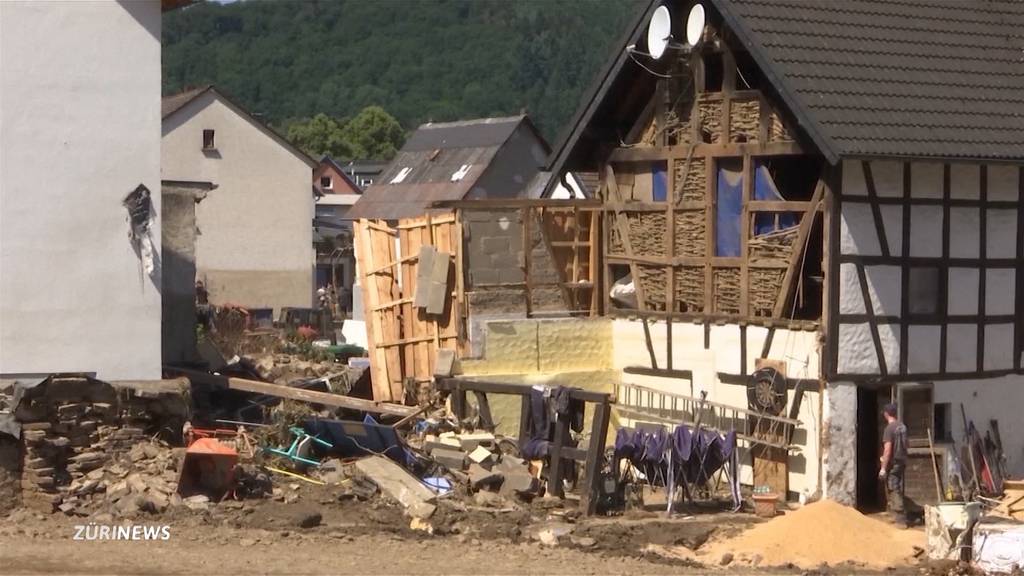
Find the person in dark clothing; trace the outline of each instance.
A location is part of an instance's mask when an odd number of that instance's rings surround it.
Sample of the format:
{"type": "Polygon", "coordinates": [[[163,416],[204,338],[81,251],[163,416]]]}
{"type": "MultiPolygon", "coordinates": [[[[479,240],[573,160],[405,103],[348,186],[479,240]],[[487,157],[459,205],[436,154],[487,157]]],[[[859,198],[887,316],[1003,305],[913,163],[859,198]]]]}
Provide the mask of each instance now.
{"type": "Polygon", "coordinates": [[[886,482],[887,496],[887,507],[897,523],[907,525],[908,521],[904,491],[904,478],[908,455],[907,427],[897,418],[898,410],[896,404],[887,404],[883,410],[883,416],[887,423],[883,433],[883,452],[880,458],[880,465],[879,478],[886,482]]]}

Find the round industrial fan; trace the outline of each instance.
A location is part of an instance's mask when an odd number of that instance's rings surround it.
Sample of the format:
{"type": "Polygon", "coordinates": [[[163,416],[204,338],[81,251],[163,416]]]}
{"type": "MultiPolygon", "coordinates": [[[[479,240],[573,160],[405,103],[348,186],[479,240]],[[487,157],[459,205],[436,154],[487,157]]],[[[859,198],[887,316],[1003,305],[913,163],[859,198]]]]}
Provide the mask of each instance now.
{"type": "Polygon", "coordinates": [[[786,378],[774,368],[766,367],[757,370],[752,374],[748,383],[747,395],[748,399],[748,406],[751,410],[776,415],[780,415],[784,410],[787,399],[787,387],[786,378]]]}

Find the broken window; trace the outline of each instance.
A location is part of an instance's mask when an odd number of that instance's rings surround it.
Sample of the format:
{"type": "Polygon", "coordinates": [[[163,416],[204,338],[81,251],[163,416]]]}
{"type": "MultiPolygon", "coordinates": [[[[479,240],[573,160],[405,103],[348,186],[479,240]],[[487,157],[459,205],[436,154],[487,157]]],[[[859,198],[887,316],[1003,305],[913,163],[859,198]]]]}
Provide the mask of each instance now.
{"type": "Polygon", "coordinates": [[[320,180],[320,184],[323,189],[332,189],[333,185],[332,178],[329,176],[322,176],[320,180]]]}
{"type": "Polygon", "coordinates": [[[212,129],[203,129],[203,150],[212,150],[216,148],[215,143],[215,131],[212,129]]]}
{"type": "MultiPolygon", "coordinates": [[[[759,236],[795,227],[799,221],[799,216],[792,212],[760,212],[755,214],[754,223],[754,235],[759,236]]],[[[767,167],[760,163],[756,168],[754,194],[754,200],[761,201],[781,201],[786,200],[778,189],[767,167]]]]}

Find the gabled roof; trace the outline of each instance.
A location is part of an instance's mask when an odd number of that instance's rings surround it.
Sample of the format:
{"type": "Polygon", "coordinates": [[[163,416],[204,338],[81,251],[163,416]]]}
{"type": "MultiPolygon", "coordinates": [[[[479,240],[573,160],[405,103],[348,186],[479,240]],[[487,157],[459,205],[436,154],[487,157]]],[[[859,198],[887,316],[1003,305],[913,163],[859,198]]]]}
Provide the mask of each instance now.
{"type": "MultiPolygon", "coordinates": [[[[320,166],[327,165],[333,168],[357,194],[361,194],[362,190],[359,186],[355,184],[339,163],[333,159],[330,155],[326,154],[321,157],[319,164],[320,166]]],[[[333,191],[328,191],[321,189],[318,182],[314,182],[314,186],[324,194],[337,194],[333,191]]]]}
{"type": "Polygon", "coordinates": [[[436,201],[461,200],[471,191],[505,145],[520,126],[525,126],[547,151],[547,145],[526,115],[491,118],[442,123],[428,123],[420,126],[409,138],[396,156],[347,214],[347,218],[397,219],[425,215],[436,201]],[[461,177],[452,179],[457,172],[462,172],[461,177]]]}
{"type": "Polygon", "coordinates": [[[209,92],[219,99],[237,114],[241,116],[304,162],[312,168],[317,168],[318,162],[298,148],[262,121],[256,118],[244,108],[212,85],[207,85],[202,87],[187,90],[180,93],[162,98],[161,105],[162,120],[165,122],[185,108],[192,102],[209,92]]]}
{"type": "Polygon", "coordinates": [[[937,0],[713,0],[727,24],[743,42],[795,114],[809,123],[809,133],[831,160],[841,156],[897,156],[1024,160],[1024,1],[937,0]]]}
{"type": "MultiPolygon", "coordinates": [[[[833,164],[841,157],[890,156],[945,159],[1024,160],[1024,2],[995,0],[705,0],[704,4],[727,25],[752,56],[778,96],[822,154],[833,164]]],[[[608,99],[622,98],[621,77],[643,78],[639,67],[630,61],[626,46],[641,43],[650,14],[663,2],[672,8],[674,22],[682,22],[693,0],[652,0],[633,23],[550,159],[549,168],[557,173],[572,167],[581,147],[588,150],[596,145],[587,134],[600,133],[601,110],[608,108],[608,99]]]]}

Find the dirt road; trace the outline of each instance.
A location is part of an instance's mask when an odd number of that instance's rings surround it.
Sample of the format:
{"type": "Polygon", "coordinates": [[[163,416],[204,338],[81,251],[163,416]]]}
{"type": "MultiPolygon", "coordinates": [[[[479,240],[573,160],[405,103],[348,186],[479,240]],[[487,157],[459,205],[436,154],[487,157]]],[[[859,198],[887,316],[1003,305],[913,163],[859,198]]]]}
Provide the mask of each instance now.
{"type": "Polygon", "coordinates": [[[493,541],[464,540],[443,537],[411,539],[385,534],[348,537],[339,532],[332,536],[328,527],[307,533],[289,533],[200,527],[185,529],[172,528],[169,541],[73,541],[73,528],[70,524],[48,522],[41,527],[28,529],[36,535],[0,533],[0,574],[391,574],[658,574],[703,573],[699,570],[625,557],[615,557],[563,548],[549,548],[534,544],[512,544],[493,541]]]}

